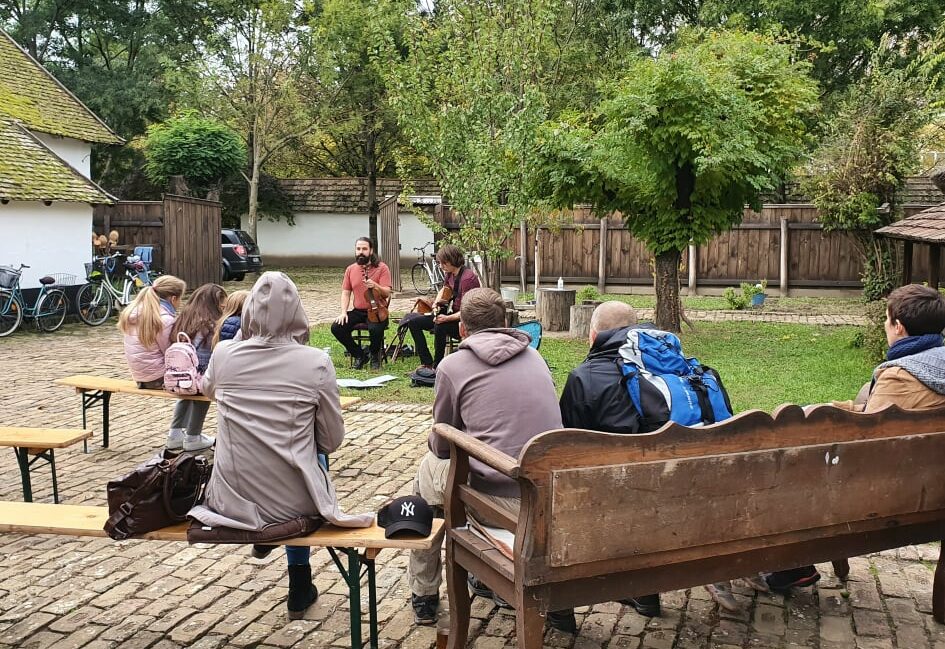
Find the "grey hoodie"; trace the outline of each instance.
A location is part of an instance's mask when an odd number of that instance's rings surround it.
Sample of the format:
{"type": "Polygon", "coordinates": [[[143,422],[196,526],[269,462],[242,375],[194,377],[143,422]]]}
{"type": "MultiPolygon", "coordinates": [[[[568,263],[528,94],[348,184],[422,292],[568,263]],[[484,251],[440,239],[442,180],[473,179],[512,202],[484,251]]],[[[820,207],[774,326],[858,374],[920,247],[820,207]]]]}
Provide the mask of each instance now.
{"type": "Polygon", "coordinates": [[[283,273],[267,272],[260,277],[245,304],[242,315],[244,341],[222,341],[214,351],[203,381],[203,393],[217,402],[218,422],[214,465],[204,504],[193,508],[188,514],[206,525],[257,531],[267,524],[283,522],[304,515],[321,514],[328,522],[345,527],[367,527],[373,522],[373,514],[347,515],[341,512],[330,478],[317,462],[317,451],[331,453],[339,447],[345,434],[334,367],[325,352],[308,346],[309,328],[295,285],[283,273]]]}
{"type": "MultiPolygon", "coordinates": [[[[518,329],[487,329],[467,337],[455,351],[438,364],[435,388],[434,422],[449,424],[517,459],[522,448],[531,438],[545,431],[562,428],[562,424],[556,391],[547,365],[539,353],[529,346],[530,337],[518,329]]],[[[470,485],[482,492],[497,496],[516,497],[520,495],[518,484],[474,459],[471,463],[470,485]]],[[[430,449],[438,458],[449,458],[449,445],[432,432],[429,438],[430,449]]]]}

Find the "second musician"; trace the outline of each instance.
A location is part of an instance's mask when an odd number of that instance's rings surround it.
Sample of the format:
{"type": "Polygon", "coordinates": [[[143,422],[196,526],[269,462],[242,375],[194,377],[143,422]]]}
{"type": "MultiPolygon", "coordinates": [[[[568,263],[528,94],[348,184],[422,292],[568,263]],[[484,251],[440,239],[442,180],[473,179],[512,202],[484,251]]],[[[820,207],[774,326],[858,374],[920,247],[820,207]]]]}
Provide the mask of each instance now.
{"type": "Polygon", "coordinates": [[[446,276],[444,286],[450,291],[440,291],[434,301],[432,314],[409,318],[407,326],[413,338],[415,349],[422,367],[435,368],[445,355],[446,344],[449,337],[459,338],[460,307],[463,295],[470,290],[480,287],[479,279],[471,269],[466,269],[463,252],[455,245],[445,245],[436,253],[436,259],[446,276]],[[434,335],[434,353],[431,357],[424,332],[432,330],[434,335]],[[443,301],[444,293],[451,293],[452,297],[447,301],[443,301]]]}

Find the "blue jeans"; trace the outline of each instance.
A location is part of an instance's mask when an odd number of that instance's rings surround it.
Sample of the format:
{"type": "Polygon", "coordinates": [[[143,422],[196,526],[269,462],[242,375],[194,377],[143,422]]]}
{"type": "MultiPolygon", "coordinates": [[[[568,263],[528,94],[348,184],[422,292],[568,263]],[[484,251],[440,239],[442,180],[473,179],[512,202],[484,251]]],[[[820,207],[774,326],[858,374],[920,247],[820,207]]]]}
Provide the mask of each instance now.
{"type": "MultiPolygon", "coordinates": [[[[310,560],[311,548],[300,546],[285,546],[286,556],[288,565],[308,565],[310,560]]],[[[317,459],[319,464],[328,472],[328,459],[326,454],[318,452],[317,459]]]]}

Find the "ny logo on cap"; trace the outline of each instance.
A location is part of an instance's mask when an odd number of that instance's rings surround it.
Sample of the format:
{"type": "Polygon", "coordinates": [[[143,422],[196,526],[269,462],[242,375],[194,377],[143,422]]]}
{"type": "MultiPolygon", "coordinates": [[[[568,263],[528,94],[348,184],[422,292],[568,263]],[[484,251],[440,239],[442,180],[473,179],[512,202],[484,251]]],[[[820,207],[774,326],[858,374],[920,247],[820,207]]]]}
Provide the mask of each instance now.
{"type": "Polygon", "coordinates": [[[403,502],[401,505],[401,515],[404,516],[410,516],[410,517],[414,516],[414,503],[410,502],[403,502]]]}

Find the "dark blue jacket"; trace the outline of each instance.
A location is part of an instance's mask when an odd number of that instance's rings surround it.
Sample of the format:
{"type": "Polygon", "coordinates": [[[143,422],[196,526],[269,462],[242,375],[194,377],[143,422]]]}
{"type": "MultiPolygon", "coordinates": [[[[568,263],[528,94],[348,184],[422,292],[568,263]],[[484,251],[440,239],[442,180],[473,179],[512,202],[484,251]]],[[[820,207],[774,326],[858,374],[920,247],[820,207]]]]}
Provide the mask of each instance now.
{"type": "Polygon", "coordinates": [[[233,339],[241,328],[241,316],[237,315],[233,315],[225,319],[221,327],[219,339],[221,341],[233,339]]]}

